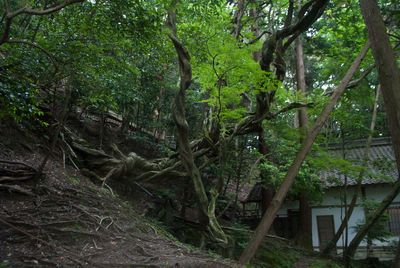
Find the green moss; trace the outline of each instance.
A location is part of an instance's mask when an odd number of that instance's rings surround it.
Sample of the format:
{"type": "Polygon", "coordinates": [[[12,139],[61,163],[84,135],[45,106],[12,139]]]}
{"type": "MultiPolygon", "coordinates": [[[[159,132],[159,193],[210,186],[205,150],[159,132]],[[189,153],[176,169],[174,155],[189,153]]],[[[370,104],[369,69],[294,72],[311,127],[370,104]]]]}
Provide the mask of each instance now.
{"type": "Polygon", "coordinates": [[[261,249],[257,255],[257,267],[289,268],[296,262],[300,259],[300,254],[295,251],[289,251],[291,250],[284,251],[280,249],[277,248],[276,250],[267,250],[261,249]]]}
{"type": "Polygon", "coordinates": [[[336,263],[330,260],[316,260],[318,261],[311,262],[309,267],[312,268],[341,268],[344,266],[339,265],[336,263]]]}
{"type": "Polygon", "coordinates": [[[68,173],[64,172],[63,171],[63,175],[73,183],[75,184],[79,184],[80,180],[80,179],[69,175],[68,173]]]}

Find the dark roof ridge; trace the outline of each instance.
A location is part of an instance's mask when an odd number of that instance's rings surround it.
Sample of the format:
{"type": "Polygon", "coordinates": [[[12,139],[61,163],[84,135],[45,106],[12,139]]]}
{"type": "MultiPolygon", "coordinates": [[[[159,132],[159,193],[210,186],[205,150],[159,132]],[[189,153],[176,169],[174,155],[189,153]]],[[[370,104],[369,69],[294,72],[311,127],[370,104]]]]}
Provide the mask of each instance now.
{"type": "MultiPolygon", "coordinates": [[[[362,148],[366,146],[367,139],[359,139],[355,140],[349,140],[344,142],[345,149],[360,148],[362,148]]],[[[371,146],[379,146],[392,145],[391,137],[379,137],[377,138],[373,138],[372,141],[371,146]]],[[[335,150],[342,149],[342,143],[327,143],[329,144],[324,144],[320,146],[327,148],[329,150],[335,150]]]]}

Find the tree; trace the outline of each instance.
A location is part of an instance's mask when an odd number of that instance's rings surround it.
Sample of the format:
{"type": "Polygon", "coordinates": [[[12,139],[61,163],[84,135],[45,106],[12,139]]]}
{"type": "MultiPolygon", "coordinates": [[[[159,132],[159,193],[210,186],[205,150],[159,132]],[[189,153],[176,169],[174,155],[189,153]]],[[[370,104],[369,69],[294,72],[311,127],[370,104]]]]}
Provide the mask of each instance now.
{"type": "Polygon", "coordinates": [[[297,174],[317,135],[318,135],[326,119],[329,115],[337,101],[347,86],[350,80],[358,68],[359,65],[369,49],[369,42],[367,42],[358,56],[354,61],[352,65],[338,87],[335,90],[333,96],[332,96],[328,105],[324,109],[314,124],[312,128],[302,144],[296,156],[288,170],[284,179],[273,199],[268,209],[262,218],[260,223],[254,233],[246,248],[241,255],[239,262],[244,264],[250,261],[254,256],[258,248],[268,231],[278,211],[285,199],[286,195],[294,181],[297,174]]]}
{"type": "MultiPolygon", "coordinates": [[[[307,191],[300,192],[299,205],[300,219],[299,223],[299,227],[296,239],[297,243],[305,248],[312,249],[312,216],[311,209],[307,195],[307,191]]],[[[296,70],[297,90],[304,98],[306,94],[305,68],[304,66],[303,51],[303,47],[300,35],[296,41],[295,47],[296,55],[296,70]]],[[[300,144],[307,135],[309,124],[307,113],[307,109],[303,107],[298,110],[297,115],[298,124],[300,132],[300,144]]]]}
{"type": "MultiPolygon", "coordinates": [[[[352,214],[357,202],[358,196],[361,191],[363,177],[365,172],[363,168],[358,175],[357,182],[357,186],[354,192],[352,199],[348,208],[346,208],[345,216],[340,226],[336,232],[333,239],[328,243],[325,249],[323,249],[323,254],[329,254],[336,245],[343,232],[348,225],[348,221],[352,214]]],[[[377,111],[378,102],[380,94],[380,86],[378,86],[372,117],[370,129],[370,134],[368,137],[361,165],[365,168],[367,165],[368,155],[372,141],[372,136],[375,126],[377,111]]]]}
{"type": "Polygon", "coordinates": [[[179,149],[179,153],[187,174],[191,179],[194,186],[194,189],[199,202],[200,212],[202,216],[200,220],[203,225],[209,229],[214,239],[223,243],[227,243],[227,239],[218,222],[215,215],[215,208],[216,200],[218,196],[218,193],[215,188],[210,191],[211,196],[209,201],[205,192],[203,184],[199,170],[194,161],[192,150],[190,147],[188,136],[188,125],[185,116],[185,92],[192,82],[192,69],[190,63],[190,57],[188,52],[177,38],[175,18],[175,10],[177,1],[174,1],[168,14],[167,21],[167,26],[170,30],[169,37],[173,43],[178,55],[179,61],[179,70],[180,78],[179,85],[180,89],[175,99],[174,114],[174,119],[177,129],[179,149]]]}
{"type": "MultiPolygon", "coordinates": [[[[387,34],[385,25],[381,16],[379,8],[375,0],[360,0],[360,6],[371,41],[372,52],[375,59],[380,81],[382,93],[385,105],[387,116],[389,120],[389,124],[398,171],[400,171],[400,114],[399,110],[400,100],[400,75],[395,56],[387,34]]],[[[359,244],[366,234],[368,230],[379,218],[397,195],[400,190],[400,179],[395,184],[391,192],[386,196],[381,205],[352,240],[345,254],[347,261],[353,256],[359,244]]]]}

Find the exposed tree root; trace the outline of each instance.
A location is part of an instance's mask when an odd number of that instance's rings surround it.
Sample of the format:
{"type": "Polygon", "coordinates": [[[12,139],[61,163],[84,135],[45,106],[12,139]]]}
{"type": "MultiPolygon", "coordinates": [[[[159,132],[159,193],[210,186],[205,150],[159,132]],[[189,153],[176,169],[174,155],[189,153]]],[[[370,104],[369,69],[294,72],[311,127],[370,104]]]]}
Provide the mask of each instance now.
{"type": "MultiPolygon", "coordinates": [[[[197,253],[190,249],[179,245],[158,235],[161,231],[154,227],[142,217],[132,211],[131,207],[113,198],[105,191],[100,188],[75,187],[59,190],[47,185],[36,187],[38,195],[33,198],[27,197],[18,202],[5,199],[0,207],[0,248],[12,267],[22,267],[22,265],[42,265],[66,267],[135,267],[139,265],[143,267],[162,267],[177,263],[176,265],[195,264],[201,268],[213,260],[204,253],[197,253]]],[[[227,264],[221,263],[212,267],[231,267],[227,264]]]]}
{"type": "Polygon", "coordinates": [[[0,189],[4,189],[9,191],[11,192],[15,192],[31,196],[35,196],[35,194],[33,192],[18,185],[14,185],[0,184],[0,189]]]}
{"type": "MultiPolygon", "coordinates": [[[[71,140],[70,144],[74,151],[78,153],[79,157],[84,160],[84,166],[90,170],[88,174],[104,183],[108,180],[120,180],[123,178],[128,178],[133,182],[145,182],[174,177],[187,177],[187,173],[183,169],[181,161],[178,159],[171,159],[165,158],[153,160],[147,160],[132,152],[127,155],[123,154],[117,147],[116,145],[112,145],[113,155],[108,154],[102,150],[92,149],[85,140],[79,138],[74,134],[67,130],[67,132],[71,140]]],[[[200,156],[208,151],[207,150],[201,150],[196,154],[200,156]]]]}
{"type": "Polygon", "coordinates": [[[30,179],[34,177],[37,173],[37,169],[25,163],[21,162],[14,161],[0,160],[0,182],[9,181],[21,181],[30,179]]]}
{"type": "Polygon", "coordinates": [[[29,180],[34,178],[38,173],[36,168],[29,165],[25,163],[16,161],[0,160],[0,188],[5,190],[31,196],[35,196],[35,194],[30,190],[26,188],[16,184],[17,182],[21,182],[29,180]],[[13,183],[11,184],[4,184],[6,183],[13,183]]]}
{"type": "Polygon", "coordinates": [[[86,263],[88,263],[94,266],[95,267],[105,267],[105,266],[95,263],[89,260],[87,260],[83,257],[76,254],[65,249],[55,245],[40,238],[31,234],[24,230],[0,218],[0,223],[9,227],[21,233],[22,233],[32,239],[58,250],[62,251],[74,258],[72,259],[82,260],[86,263]]]}

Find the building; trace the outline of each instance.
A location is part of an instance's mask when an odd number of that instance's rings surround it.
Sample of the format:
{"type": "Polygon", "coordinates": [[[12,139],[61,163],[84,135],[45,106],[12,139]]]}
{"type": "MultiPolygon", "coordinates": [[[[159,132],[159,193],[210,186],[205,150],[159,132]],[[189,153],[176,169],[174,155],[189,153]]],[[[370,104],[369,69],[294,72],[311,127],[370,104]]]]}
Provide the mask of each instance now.
{"type": "MultiPolygon", "coordinates": [[[[345,246],[349,244],[356,234],[356,226],[365,221],[367,211],[363,204],[364,200],[374,201],[378,203],[382,201],[392,188],[392,183],[398,179],[398,175],[391,140],[387,138],[376,138],[370,147],[368,166],[366,173],[363,177],[361,190],[354,210],[349,220],[348,225],[336,245],[336,251],[339,255],[345,246]]],[[[349,174],[345,174],[332,167],[323,171],[321,176],[325,191],[321,202],[311,204],[312,214],[313,246],[316,251],[322,250],[338,229],[345,215],[346,208],[350,203],[354,192],[359,171],[349,174]]],[[[397,245],[400,234],[400,195],[398,195],[387,211],[391,219],[385,224],[392,235],[385,243],[374,239],[370,245],[363,241],[360,245],[355,258],[376,257],[383,259],[390,259],[395,255],[390,246],[397,245]]],[[[293,238],[297,230],[299,214],[299,205],[297,200],[287,200],[280,209],[274,223],[275,230],[278,235],[288,238],[293,238]]],[[[330,144],[328,151],[330,156],[340,156],[344,154],[346,160],[360,164],[364,154],[365,146],[365,141],[353,141],[346,144],[344,152],[341,145],[330,144]]],[[[251,202],[256,203],[261,201],[261,185],[257,184],[243,203],[248,206],[251,202]]],[[[252,205],[253,209],[258,209],[259,205],[252,205]]]]}

